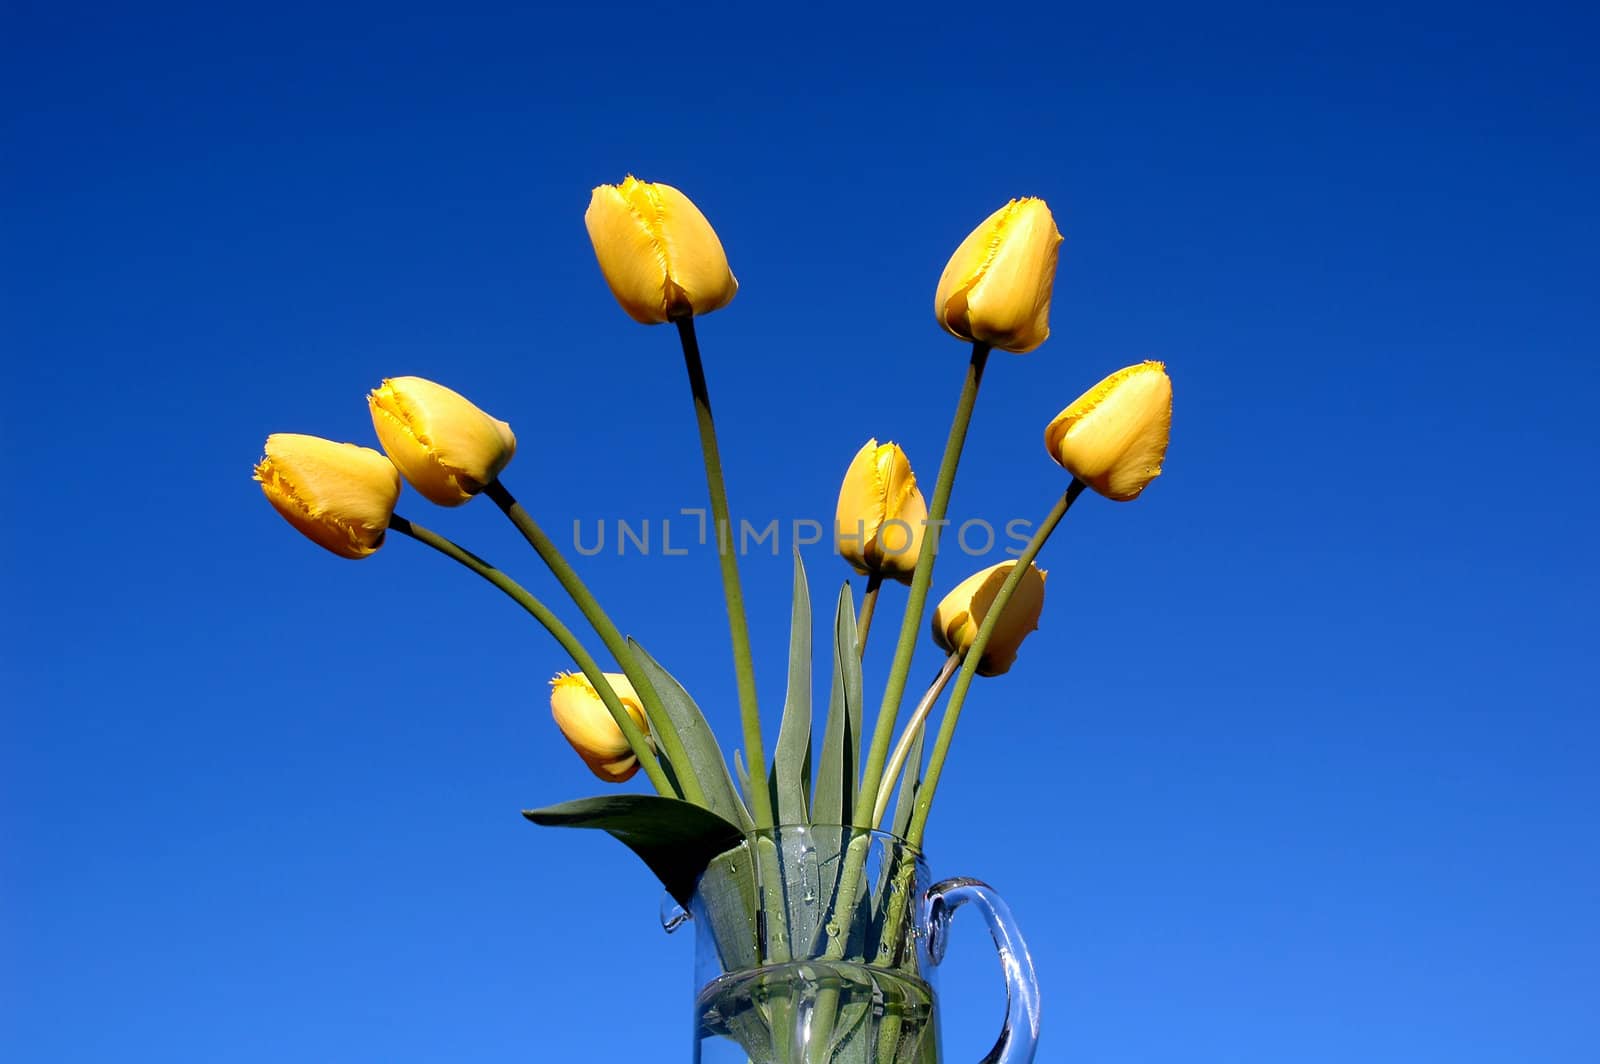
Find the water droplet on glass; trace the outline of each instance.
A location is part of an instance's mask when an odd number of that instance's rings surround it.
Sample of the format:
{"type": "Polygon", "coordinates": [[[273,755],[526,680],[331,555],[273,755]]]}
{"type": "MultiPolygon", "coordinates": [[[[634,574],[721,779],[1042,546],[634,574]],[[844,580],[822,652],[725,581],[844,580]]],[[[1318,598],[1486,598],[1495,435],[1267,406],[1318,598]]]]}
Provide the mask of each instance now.
{"type": "Polygon", "coordinates": [[[663,930],[670,934],[676,930],[691,919],[691,915],[669,894],[663,894],[660,910],[660,919],[663,930]]]}

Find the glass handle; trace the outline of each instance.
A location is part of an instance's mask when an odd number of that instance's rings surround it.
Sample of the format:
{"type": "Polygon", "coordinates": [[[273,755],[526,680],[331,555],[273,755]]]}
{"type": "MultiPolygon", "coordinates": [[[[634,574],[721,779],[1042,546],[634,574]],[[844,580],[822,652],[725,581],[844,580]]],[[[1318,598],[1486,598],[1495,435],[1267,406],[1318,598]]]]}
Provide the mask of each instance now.
{"type": "Polygon", "coordinates": [[[930,888],[925,900],[928,932],[927,950],[930,961],[936,965],[942,961],[947,945],[949,926],[955,910],[969,903],[974,904],[985,919],[1001,961],[1007,984],[1008,1004],[1004,1027],[994,1047],[979,1064],[1029,1064],[1034,1060],[1040,1029],[1039,991],[1031,957],[1007,905],[991,887],[976,879],[958,877],[945,880],[930,888]]]}

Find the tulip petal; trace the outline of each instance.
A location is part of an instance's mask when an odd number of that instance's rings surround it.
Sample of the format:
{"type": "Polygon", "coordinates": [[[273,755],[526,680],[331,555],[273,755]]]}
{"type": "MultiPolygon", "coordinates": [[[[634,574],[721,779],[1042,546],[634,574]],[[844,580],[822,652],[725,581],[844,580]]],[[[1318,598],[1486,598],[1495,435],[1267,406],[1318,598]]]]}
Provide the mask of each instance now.
{"type": "Polygon", "coordinates": [[[869,544],[876,538],[883,516],[884,501],[880,488],[876,461],[877,439],[868,440],[853,458],[843,480],[836,508],[836,549],[856,571],[865,575],[870,571],[867,557],[869,544]]]}
{"type": "Polygon", "coordinates": [[[738,286],[716,232],[694,203],[679,190],[669,185],[639,181],[630,175],[619,186],[603,185],[594,188],[585,220],[602,272],[617,301],[634,320],[652,325],[722,308],[733,298],[738,286]]]}
{"type": "Polygon", "coordinates": [[[645,324],[659,324],[668,320],[666,287],[668,283],[665,250],[644,216],[637,212],[621,187],[602,184],[593,190],[585,222],[603,274],[614,296],[631,318],[645,324]]]}
{"type": "Polygon", "coordinates": [[[910,582],[924,536],[928,511],[905,452],[892,442],[880,445],[872,438],[855,455],[842,483],[836,511],[836,550],[859,572],[910,582]]]}
{"type": "Polygon", "coordinates": [[[677,188],[664,184],[635,181],[631,190],[624,189],[636,211],[645,216],[662,249],[666,267],[667,283],[663,291],[668,318],[707,313],[727,305],[736,293],[737,283],[728,266],[725,252],[715,231],[698,207],[677,188]]]}
{"type": "MultiPolygon", "coordinates": [[[[551,680],[551,707],[552,715],[563,735],[586,765],[598,777],[609,782],[623,782],[632,777],[638,769],[637,760],[626,738],[588,678],[580,673],[560,673],[551,680]]],[[[642,706],[634,689],[622,673],[604,673],[605,678],[628,714],[647,736],[649,729],[642,706]]]]}
{"type": "Polygon", "coordinates": [[[1162,362],[1148,361],[1112,373],[1072,403],[1052,421],[1045,432],[1046,447],[1058,463],[1097,492],[1118,502],[1135,499],[1153,479],[1161,474],[1170,435],[1172,404],[1171,382],[1162,362]]]}
{"type": "Polygon", "coordinates": [[[493,418],[452,389],[420,377],[397,377],[385,380],[367,397],[375,429],[385,450],[420,494],[439,505],[454,506],[470,500],[500,473],[514,456],[516,439],[508,424],[493,418]]]}
{"type": "Polygon", "coordinates": [[[399,473],[387,457],[372,449],[301,434],[279,433],[267,437],[263,458],[254,466],[253,476],[274,508],[295,528],[321,546],[342,557],[357,559],[369,556],[381,546],[400,491],[399,473]]]}
{"type": "MultiPolygon", "coordinates": [[[[934,611],[933,634],[936,644],[948,653],[967,653],[971,648],[1015,562],[1002,562],[971,575],[944,597],[934,611]]],[[[977,670],[978,675],[993,676],[1006,672],[1014,662],[1021,644],[1028,634],[1037,629],[1044,602],[1045,571],[1031,564],[1007,603],[985,649],[977,670]]]]}
{"type": "Polygon", "coordinates": [[[958,246],[941,276],[935,296],[935,314],[942,327],[959,338],[985,342],[1001,349],[1021,353],[1033,350],[1049,337],[1048,319],[1061,236],[1045,201],[1030,198],[1012,201],[989,216],[958,246]]]}

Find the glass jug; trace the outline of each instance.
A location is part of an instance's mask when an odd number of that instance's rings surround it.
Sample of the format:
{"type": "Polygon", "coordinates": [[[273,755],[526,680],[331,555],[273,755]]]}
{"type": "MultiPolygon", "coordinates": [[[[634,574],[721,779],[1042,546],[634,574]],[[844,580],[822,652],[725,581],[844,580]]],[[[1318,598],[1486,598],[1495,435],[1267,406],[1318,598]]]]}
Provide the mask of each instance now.
{"type": "Polygon", "coordinates": [[[695,1064],[941,1064],[934,971],[942,958],[954,911],[970,903],[985,917],[1007,980],[1008,1009],[999,1039],[982,1064],[1024,1064],[1033,1060],[1039,1029],[1039,998],[1031,958],[1006,906],[990,887],[972,878],[946,879],[931,886],[923,856],[903,840],[886,833],[809,824],[747,834],[740,846],[714,859],[698,883],[687,912],[671,904],[662,918],[669,931],[691,919],[695,929],[695,1064]]]}

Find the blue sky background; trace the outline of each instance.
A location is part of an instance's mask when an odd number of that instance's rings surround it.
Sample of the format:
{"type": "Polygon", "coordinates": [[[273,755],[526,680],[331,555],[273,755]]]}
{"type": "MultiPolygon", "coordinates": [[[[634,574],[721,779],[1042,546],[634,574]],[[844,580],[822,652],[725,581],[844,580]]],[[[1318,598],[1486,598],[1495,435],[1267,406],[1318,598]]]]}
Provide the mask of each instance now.
{"type": "MultiPolygon", "coordinates": [[[[1169,362],[1177,405],[1168,473],[1134,505],[1085,498],[1047,550],[1049,601],[1015,671],[975,690],[932,827],[933,870],[992,880],[1025,926],[1045,989],[1046,1062],[1592,1062],[1600,972],[1595,610],[1600,99],[1592,63],[1597,18],[1577,5],[1224,5],[518,9],[290,4],[97,6],[14,2],[3,19],[2,408],[5,703],[0,718],[0,1057],[19,1062],[683,1061],[689,1053],[690,941],[660,934],[654,881],[610,839],[532,828],[517,811],[599,790],[549,721],[544,681],[567,663],[541,632],[489,588],[402,538],[359,565],[319,552],[277,519],[248,477],[267,432],[302,431],[371,443],[362,395],[387,374],[446,381],[516,427],[521,449],[505,480],[558,533],[575,520],[665,518],[704,495],[675,337],[628,321],[603,287],[580,219],[592,185],[633,172],[689,191],[718,228],[743,289],[701,329],[737,513],[759,520],[828,519],[844,465],[869,434],[902,442],[930,485],[967,356],[929,314],[938,272],[967,230],[1012,195],[1045,196],[1065,233],[1049,343],[992,361],[953,503],[958,517],[1038,518],[1064,485],[1039,443],[1047,419],[1106,372],[1148,356],[1169,362]]],[[[689,685],[733,747],[738,729],[713,555],[603,557],[584,568],[611,611],[689,685]]],[[[947,1057],[976,1060],[998,1025],[999,981],[978,924],[961,922],[944,978],[947,1057]]],[[[743,567],[770,736],[782,693],[789,562],[756,554],[743,567]]],[[[408,491],[401,508],[555,593],[534,560],[488,503],[440,513],[408,491]]],[[[804,555],[824,606],[847,571],[817,545],[804,555]]],[[[881,685],[902,592],[890,591],[868,681],[881,685]]],[[[944,563],[935,593],[997,555],[944,563]]]]}

